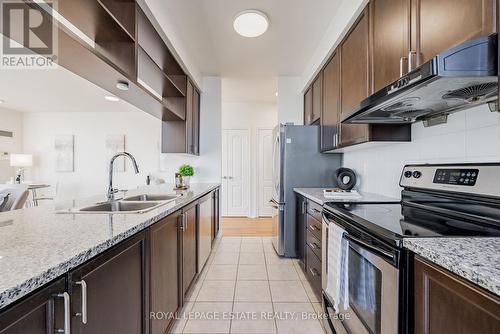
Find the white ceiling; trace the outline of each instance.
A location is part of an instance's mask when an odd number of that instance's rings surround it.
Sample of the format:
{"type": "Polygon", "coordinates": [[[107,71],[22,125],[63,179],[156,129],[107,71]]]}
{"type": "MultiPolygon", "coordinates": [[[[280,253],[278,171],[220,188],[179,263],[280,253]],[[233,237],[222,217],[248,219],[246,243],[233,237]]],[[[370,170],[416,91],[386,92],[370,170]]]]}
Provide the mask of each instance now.
{"type": "Polygon", "coordinates": [[[140,111],[135,106],[123,101],[111,102],[104,99],[104,95],[110,95],[107,91],[61,67],[56,69],[34,70],[23,69],[15,70],[0,70],[0,100],[6,101],[0,104],[0,108],[4,108],[26,112],[117,112],[140,111]]]}
{"type": "MultiPolygon", "coordinates": [[[[182,41],[184,51],[188,54],[202,75],[217,75],[239,81],[248,80],[247,87],[253,87],[247,95],[251,95],[263,87],[256,87],[267,80],[266,86],[270,87],[279,75],[301,75],[328,27],[341,0],[146,0],[161,27],[169,27],[167,34],[172,34],[170,27],[175,26],[175,35],[172,40],[182,41]],[[246,38],[238,35],[233,29],[233,20],[236,14],[247,9],[257,9],[266,13],[270,20],[269,30],[262,36],[255,38],[246,38]]],[[[275,95],[273,91],[260,96],[262,100],[268,99],[269,94],[275,95]]],[[[223,100],[228,100],[227,96],[223,92],[223,100]]]]}

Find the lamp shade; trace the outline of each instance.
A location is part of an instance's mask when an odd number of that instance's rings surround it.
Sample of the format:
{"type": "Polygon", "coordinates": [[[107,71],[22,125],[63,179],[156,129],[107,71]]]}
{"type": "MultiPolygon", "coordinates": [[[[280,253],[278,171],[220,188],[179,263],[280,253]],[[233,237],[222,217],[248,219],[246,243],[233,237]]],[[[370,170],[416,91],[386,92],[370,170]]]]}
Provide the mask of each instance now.
{"type": "Polygon", "coordinates": [[[31,167],[33,164],[33,156],[29,154],[11,154],[10,157],[10,166],[15,167],[31,167]]]}

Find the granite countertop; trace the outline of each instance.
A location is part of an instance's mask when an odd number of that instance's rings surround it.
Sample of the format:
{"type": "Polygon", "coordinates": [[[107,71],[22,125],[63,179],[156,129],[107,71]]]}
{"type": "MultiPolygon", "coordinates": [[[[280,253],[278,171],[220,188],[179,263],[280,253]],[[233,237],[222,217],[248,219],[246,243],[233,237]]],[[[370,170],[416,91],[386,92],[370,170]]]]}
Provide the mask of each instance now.
{"type": "Polygon", "coordinates": [[[424,258],[500,296],[500,238],[413,238],[403,240],[403,246],[424,258]]]}
{"type": "Polygon", "coordinates": [[[391,202],[398,203],[401,201],[398,199],[389,197],[377,194],[365,192],[358,192],[362,196],[361,199],[346,199],[342,200],[336,199],[329,199],[325,198],[323,194],[323,190],[328,188],[294,188],[293,190],[297,193],[313,201],[318,204],[323,205],[326,203],[341,202],[363,202],[367,203],[370,202],[374,203],[381,202],[391,202]]]}
{"type": "MultiPolygon", "coordinates": [[[[218,187],[220,184],[192,184],[189,190],[177,199],[151,211],[137,214],[97,214],[93,213],[83,214],[56,213],[58,209],[68,208],[64,205],[28,208],[0,214],[0,309],[15,301],[115,245],[121,241],[133,235],[218,187]]],[[[146,193],[150,194],[173,193],[172,185],[164,185],[143,187],[127,192],[127,196],[146,193]]],[[[72,201],[70,205],[79,207],[83,203],[95,203],[97,198],[102,200],[101,196],[91,199],[72,201]]]]}

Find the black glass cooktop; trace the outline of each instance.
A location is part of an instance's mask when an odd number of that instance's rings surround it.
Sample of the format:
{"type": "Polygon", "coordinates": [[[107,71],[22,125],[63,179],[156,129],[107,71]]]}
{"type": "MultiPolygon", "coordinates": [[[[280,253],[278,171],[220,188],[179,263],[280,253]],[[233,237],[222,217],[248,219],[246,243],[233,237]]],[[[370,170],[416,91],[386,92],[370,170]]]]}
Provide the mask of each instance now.
{"type": "Polygon", "coordinates": [[[500,237],[500,207],[491,206],[477,203],[470,203],[462,201],[440,200],[431,201],[427,200],[412,203],[394,204],[327,204],[330,211],[366,230],[392,240],[415,237],[478,236],[500,237]]]}

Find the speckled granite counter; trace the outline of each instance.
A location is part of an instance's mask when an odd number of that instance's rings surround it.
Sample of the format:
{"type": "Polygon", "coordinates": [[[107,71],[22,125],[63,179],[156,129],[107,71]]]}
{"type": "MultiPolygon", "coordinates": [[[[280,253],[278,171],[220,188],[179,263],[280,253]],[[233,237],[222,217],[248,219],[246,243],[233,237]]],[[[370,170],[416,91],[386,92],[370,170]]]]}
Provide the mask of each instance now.
{"type": "MultiPolygon", "coordinates": [[[[190,189],[177,199],[149,212],[138,214],[66,214],[56,213],[53,207],[29,208],[0,214],[0,309],[15,301],[115,245],[218,187],[220,184],[192,184],[190,189]]],[[[173,193],[172,185],[162,185],[145,187],[128,192],[126,196],[146,193],[150,194],[173,193]]],[[[104,199],[99,197],[71,203],[79,206],[83,203],[92,203],[104,199]]]]}
{"type": "Polygon", "coordinates": [[[295,192],[318,204],[323,205],[326,203],[337,202],[370,202],[374,203],[381,202],[392,202],[396,203],[401,200],[389,197],[381,195],[365,192],[359,192],[362,197],[363,198],[355,200],[349,199],[345,200],[333,199],[328,199],[323,196],[323,190],[327,188],[294,188],[295,192]]]}
{"type": "Polygon", "coordinates": [[[403,245],[407,248],[424,258],[478,285],[500,296],[500,238],[425,238],[420,239],[404,239],[403,245]]]}

